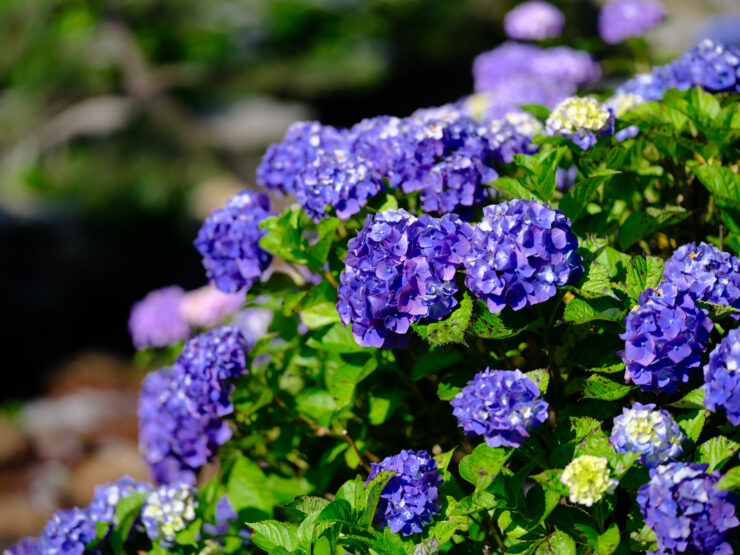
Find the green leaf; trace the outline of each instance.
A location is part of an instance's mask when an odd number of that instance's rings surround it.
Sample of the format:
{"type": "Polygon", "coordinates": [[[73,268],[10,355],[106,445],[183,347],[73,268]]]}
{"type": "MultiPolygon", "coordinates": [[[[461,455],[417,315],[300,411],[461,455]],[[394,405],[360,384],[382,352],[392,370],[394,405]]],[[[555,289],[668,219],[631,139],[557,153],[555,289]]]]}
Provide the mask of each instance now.
{"type": "Polygon", "coordinates": [[[740,448],[740,443],[721,435],[716,437],[711,438],[699,446],[697,454],[697,462],[710,464],[708,470],[710,472],[716,469],[720,469],[737,453],[740,448]]]}
{"type": "Polygon", "coordinates": [[[313,334],[307,341],[306,345],[310,348],[337,353],[348,353],[373,352],[373,348],[359,347],[351,333],[350,328],[338,323],[318,333],[313,334]]]}
{"type": "Polygon", "coordinates": [[[620,228],[618,242],[622,249],[626,249],[635,243],[647,237],[656,231],[665,227],[673,225],[683,220],[691,214],[683,208],[678,206],[667,206],[662,209],[654,207],[648,207],[643,211],[632,213],[620,228]]]}
{"type": "Polygon", "coordinates": [[[605,374],[609,374],[621,372],[624,372],[626,365],[623,361],[622,363],[618,363],[601,367],[596,367],[588,368],[586,372],[592,372],[605,374]]]}
{"type": "Polygon", "coordinates": [[[296,308],[300,317],[302,322],[310,329],[316,329],[331,324],[340,322],[340,318],[336,307],[337,299],[337,293],[333,286],[327,282],[324,282],[312,287],[306,296],[302,298],[296,308]]]}
{"type": "Polygon", "coordinates": [[[690,441],[696,442],[700,435],[706,420],[706,410],[697,410],[677,417],[676,422],[690,441]]]}
{"type": "Polygon", "coordinates": [[[119,553],[125,552],[124,546],[129,537],[134,523],[139,516],[148,494],[145,492],[138,492],[121,499],[117,505],[115,511],[115,520],[118,524],[112,529],[110,537],[110,545],[114,552],[119,553]]]}
{"type": "Polygon", "coordinates": [[[524,311],[514,311],[507,307],[500,313],[492,314],[484,301],[476,300],[474,304],[472,323],[469,330],[473,334],[483,338],[494,339],[504,339],[514,337],[525,331],[540,329],[545,323],[542,317],[533,318],[524,311]]]}
{"type": "Polygon", "coordinates": [[[354,394],[357,385],[378,368],[378,359],[374,357],[367,357],[363,355],[335,355],[326,359],[324,367],[324,376],[327,389],[336,402],[336,408],[341,409],[349,404],[354,394]]]}
{"type": "Polygon", "coordinates": [[[617,548],[620,542],[620,533],[617,523],[612,523],[606,531],[598,537],[596,550],[599,555],[611,555],[617,548]]]}
{"type": "Polygon", "coordinates": [[[704,409],[704,403],[705,391],[703,387],[700,387],[693,390],[677,401],[670,405],[677,408],[696,409],[704,409]]]}
{"type": "Polygon", "coordinates": [[[731,306],[702,301],[696,303],[702,308],[708,311],[709,314],[713,321],[719,321],[731,315],[740,313],[740,310],[731,306]]]}
{"type": "Polygon", "coordinates": [[[564,320],[570,322],[581,324],[597,320],[616,322],[623,320],[625,312],[620,306],[615,305],[615,302],[608,298],[592,299],[588,300],[577,298],[572,298],[566,306],[564,313],[564,320]]]}
{"type": "Polygon", "coordinates": [[[594,260],[608,245],[608,239],[592,234],[587,234],[586,238],[582,240],[579,240],[578,251],[585,260],[590,261],[594,260]]]}
{"type": "Polygon", "coordinates": [[[289,552],[294,552],[298,544],[297,530],[295,526],[273,520],[267,520],[262,522],[246,523],[253,531],[252,535],[250,539],[253,544],[269,553],[276,549],[281,547],[289,552]]]}
{"type": "Polygon", "coordinates": [[[524,169],[527,174],[528,188],[541,200],[549,202],[556,188],[556,182],[557,170],[559,163],[567,149],[561,147],[553,149],[543,149],[539,152],[535,154],[514,154],[514,162],[520,167],[524,169]]]}
{"type": "Polygon", "coordinates": [[[239,512],[247,508],[260,510],[269,515],[276,504],[272,493],[264,487],[266,480],[265,474],[256,463],[244,456],[239,456],[230,467],[226,483],[226,493],[229,501],[235,511],[239,512]]]}
{"type": "Polygon", "coordinates": [[[296,398],[296,409],[300,412],[306,415],[321,425],[328,426],[332,415],[338,408],[337,402],[331,394],[326,390],[319,388],[309,388],[302,391],[296,398]]]}
{"type": "Polygon", "coordinates": [[[543,488],[554,492],[562,497],[566,497],[570,495],[569,487],[561,481],[563,469],[549,469],[530,477],[541,484],[543,488]]]}
{"type": "Polygon", "coordinates": [[[589,204],[597,196],[602,185],[611,179],[613,175],[604,175],[600,176],[590,177],[577,182],[563,197],[558,204],[558,208],[574,221],[581,217],[589,204]]]}
{"type": "Polygon", "coordinates": [[[371,526],[382,491],[388,482],[395,474],[395,472],[389,471],[380,471],[369,483],[363,487],[360,500],[357,507],[360,511],[361,515],[357,523],[362,527],[367,527],[371,526]]]}
{"type": "Polygon", "coordinates": [[[451,366],[462,360],[463,355],[460,350],[453,347],[444,346],[442,347],[433,347],[419,357],[413,367],[411,373],[411,380],[418,380],[451,366]]]}
{"type": "Polygon", "coordinates": [[[584,388],[584,398],[591,398],[609,401],[614,401],[620,399],[625,396],[637,386],[616,382],[598,374],[593,374],[587,378],[584,388]]]}
{"type": "Polygon", "coordinates": [[[715,486],[716,488],[728,490],[735,490],[740,489],[740,467],[735,467],[730,469],[715,486]]]}
{"type": "Polygon", "coordinates": [[[546,392],[549,384],[550,378],[550,374],[546,368],[543,368],[530,371],[525,373],[534,383],[538,388],[543,396],[546,392]]]}
{"type": "Polygon", "coordinates": [[[413,329],[424,339],[429,343],[436,346],[451,343],[458,343],[465,344],[464,335],[470,323],[472,314],[473,304],[469,295],[465,293],[462,300],[457,308],[444,320],[427,324],[416,324],[412,325],[413,329]]]}
{"type": "Polygon", "coordinates": [[[661,281],[664,262],[659,258],[651,256],[646,257],[640,256],[636,256],[631,260],[627,269],[626,290],[629,296],[636,302],[639,296],[645,289],[657,286],[661,281]]]}
{"type": "Polygon", "coordinates": [[[306,516],[320,511],[327,506],[330,502],[329,500],[321,497],[313,496],[302,496],[297,498],[286,506],[286,508],[302,514],[306,516]]]}
{"type": "Polygon", "coordinates": [[[533,200],[535,197],[524,185],[517,180],[512,178],[505,177],[494,180],[490,185],[490,186],[498,191],[507,195],[515,199],[520,199],[533,200]]]}
{"type": "Polygon", "coordinates": [[[437,464],[437,468],[441,475],[449,474],[448,470],[447,470],[456,449],[456,447],[446,452],[433,456],[437,464]]]}
{"type": "Polygon", "coordinates": [[[492,448],[482,442],[471,453],[467,455],[460,461],[459,468],[460,476],[467,481],[475,485],[477,490],[486,488],[501,470],[506,462],[513,452],[513,449],[497,448],[492,448]]]}
{"type": "Polygon", "coordinates": [[[196,546],[200,535],[202,523],[202,519],[196,519],[190,523],[189,523],[187,527],[176,534],[175,540],[176,544],[184,546],[196,546]]]}
{"type": "Polygon", "coordinates": [[[534,553],[538,555],[552,554],[557,555],[576,555],[576,544],[574,539],[566,533],[559,530],[556,530],[543,541],[539,544],[534,553]]]}
{"type": "Polygon", "coordinates": [[[595,298],[605,296],[615,297],[613,290],[609,272],[607,268],[594,260],[590,265],[587,272],[581,280],[581,284],[578,288],[578,293],[585,298],[595,298]]]}

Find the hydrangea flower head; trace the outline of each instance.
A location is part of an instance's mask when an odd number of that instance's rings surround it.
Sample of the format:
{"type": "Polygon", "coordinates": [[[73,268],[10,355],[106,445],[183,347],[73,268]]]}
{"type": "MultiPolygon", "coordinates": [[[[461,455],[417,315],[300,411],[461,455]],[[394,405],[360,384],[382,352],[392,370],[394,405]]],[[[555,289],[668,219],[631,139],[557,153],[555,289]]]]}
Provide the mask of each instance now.
{"type": "Polygon", "coordinates": [[[704,388],[705,393],[704,404],[706,408],[714,412],[722,408],[726,412],[728,420],[735,426],[740,425],[740,330],[734,328],[726,335],[710,354],[709,362],[704,368],[705,383],[704,388]]]}
{"type": "Polygon", "coordinates": [[[489,142],[495,149],[497,160],[507,163],[512,162],[514,154],[531,154],[537,151],[537,146],[532,143],[532,138],[543,129],[542,124],[533,116],[525,112],[511,112],[502,117],[491,121],[484,129],[485,136],[489,142]]]}
{"type": "Polygon", "coordinates": [[[185,295],[183,288],[171,286],[153,291],[132,306],[128,325],[134,346],[138,349],[150,347],[162,347],[174,344],[187,338],[190,333],[190,328],[182,313],[182,306],[185,295]]]}
{"type": "Polygon", "coordinates": [[[625,340],[625,349],[619,353],[626,364],[625,379],[641,386],[642,391],[674,393],[678,384],[688,381],[689,373],[701,365],[701,357],[706,348],[712,323],[705,311],[697,306],[689,294],[679,290],[669,282],[664,282],[658,288],[645,290],[638,298],[639,303],[628,315],[625,320],[626,331],[619,336],[625,340]]]}
{"type": "Polygon", "coordinates": [[[570,137],[575,144],[585,150],[596,144],[599,137],[614,133],[614,117],[611,111],[607,106],[592,98],[571,97],[562,101],[553,111],[546,121],[546,132],[551,135],[570,137]]]}
{"type": "Polygon", "coordinates": [[[494,313],[500,312],[507,305],[516,310],[545,301],[554,296],[557,288],[575,280],[583,273],[580,256],[576,251],[578,246],[576,237],[570,229],[570,220],[561,212],[539,202],[518,199],[485,207],[483,220],[474,228],[469,256],[465,259],[466,275],[465,283],[469,290],[487,303],[490,311],[494,313]]]}
{"type": "Polygon", "coordinates": [[[674,84],[672,80],[667,78],[667,76],[658,71],[654,71],[650,73],[644,73],[638,74],[618,87],[615,92],[615,97],[622,97],[626,95],[633,95],[637,97],[643,98],[647,101],[661,100],[666,90],[673,88],[674,84]]]}
{"type": "Polygon", "coordinates": [[[715,488],[721,477],[719,472],[706,473],[708,465],[677,462],[667,462],[650,470],[650,481],[638,490],[637,501],[646,523],[655,532],[660,553],[708,553],[728,555],[734,553],[729,542],[729,531],[740,524],[735,515],[736,498],[731,492],[715,488]]]}
{"type": "Polygon", "coordinates": [[[366,482],[367,485],[381,471],[392,471],[396,473],[386,485],[382,491],[374,519],[383,527],[388,526],[393,533],[401,532],[405,536],[422,531],[423,525],[431,522],[431,518],[442,508],[438,496],[438,490],[443,481],[438,471],[436,461],[425,451],[402,450],[399,454],[388,457],[379,463],[371,463],[372,470],[366,482]]]}
{"type": "Polygon", "coordinates": [[[453,413],[468,436],[483,435],[488,446],[493,447],[518,447],[528,435],[528,430],[541,424],[547,419],[548,402],[539,399],[540,391],[530,378],[518,370],[510,371],[486,369],[475,376],[451,402],[453,413]]]}
{"type": "Polygon", "coordinates": [[[689,71],[691,86],[700,86],[711,93],[734,92],[740,91],[740,48],[711,41],[707,39],[686,53],[679,61],[689,71]]]}
{"type": "Polygon", "coordinates": [[[569,501],[587,506],[591,506],[602,499],[605,494],[612,493],[618,484],[617,480],[611,478],[606,458],[589,455],[582,455],[570,462],[565,468],[560,480],[569,487],[570,493],[569,501]]]}
{"type": "Polygon", "coordinates": [[[615,44],[623,41],[628,38],[641,36],[661,23],[665,16],[665,10],[662,4],[656,0],[610,0],[602,9],[599,15],[598,25],[599,33],[604,41],[609,44],[615,44]]]}
{"type": "Polygon", "coordinates": [[[245,291],[240,291],[233,293],[225,293],[211,283],[195,290],[187,292],[183,301],[182,308],[183,316],[190,325],[196,328],[210,328],[220,325],[230,316],[236,313],[245,300],[245,291]]]}
{"type": "Polygon", "coordinates": [[[651,467],[663,461],[677,457],[683,452],[682,442],[685,438],[680,428],[667,411],[663,410],[654,410],[656,405],[635,403],[630,409],[624,408],[622,415],[615,417],[611,437],[611,442],[617,453],[636,453],[640,455],[639,461],[647,467],[651,467]]]}
{"type": "Polygon", "coordinates": [[[88,509],[90,516],[97,522],[105,522],[116,524],[115,519],[115,513],[116,507],[122,499],[136,493],[145,493],[151,490],[150,484],[134,480],[127,476],[124,477],[115,482],[97,486],[91,503],[88,509]]]}
{"type": "Polygon", "coordinates": [[[550,3],[539,0],[531,0],[518,5],[507,13],[504,19],[504,28],[508,37],[518,40],[543,40],[558,37],[561,33],[565,22],[565,18],[562,12],[550,3]]]}
{"type": "Polygon", "coordinates": [[[680,290],[688,292],[695,301],[703,301],[740,308],[740,260],[728,253],[719,250],[713,245],[702,242],[698,244],[690,243],[679,247],[666,262],[663,271],[663,279],[673,284],[680,290]]]}
{"type": "Polygon", "coordinates": [[[142,508],[142,521],[145,527],[147,535],[151,540],[161,539],[167,542],[173,541],[177,533],[186,528],[195,518],[195,510],[198,504],[195,498],[196,490],[184,484],[160,486],[149,494],[142,508]]]}
{"type": "Polygon", "coordinates": [[[88,544],[97,537],[96,523],[91,517],[88,511],[77,508],[58,510],[47,523],[38,540],[36,547],[38,553],[45,554],[74,555],[82,555],[85,551],[88,544]]]}
{"type": "Polygon", "coordinates": [[[3,555],[38,555],[39,553],[37,544],[38,540],[32,537],[24,537],[9,548],[3,551],[3,555]]]}
{"type": "Polygon", "coordinates": [[[259,246],[259,240],[268,232],[259,227],[259,222],[271,215],[269,208],[269,199],[265,194],[252,192],[246,189],[226,202],[226,206],[213,212],[206,220],[200,230],[194,244],[202,257],[206,273],[218,289],[226,293],[235,293],[241,289],[251,287],[271,262],[272,257],[259,246]]]}
{"type": "Polygon", "coordinates": [[[438,320],[450,312],[456,304],[454,274],[469,250],[469,227],[455,215],[446,215],[440,219],[425,214],[417,219],[404,210],[388,210],[367,218],[364,226],[357,236],[349,241],[344,270],[340,278],[337,309],[344,325],[352,323],[352,332],[358,345],[390,348],[401,343],[411,324],[422,319],[438,320]]]}

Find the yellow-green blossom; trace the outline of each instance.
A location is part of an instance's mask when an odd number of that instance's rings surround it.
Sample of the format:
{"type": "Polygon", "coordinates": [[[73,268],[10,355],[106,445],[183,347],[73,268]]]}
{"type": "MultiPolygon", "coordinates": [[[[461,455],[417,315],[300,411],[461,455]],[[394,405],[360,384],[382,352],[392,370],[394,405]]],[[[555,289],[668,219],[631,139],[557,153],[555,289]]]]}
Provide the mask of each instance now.
{"type": "Polygon", "coordinates": [[[583,97],[569,97],[561,102],[552,112],[547,120],[546,125],[549,129],[567,134],[571,134],[580,129],[599,131],[608,124],[611,114],[606,106],[593,98],[583,97]]]}
{"type": "Polygon", "coordinates": [[[616,94],[606,101],[606,105],[613,109],[614,114],[617,118],[621,118],[626,113],[632,110],[636,107],[645,102],[645,99],[640,95],[632,93],[624,93],[622,94],[616,94]]]}
{"type": "Polygon", "coordinates": [[[560,480],[570,488],[570,502],[590,506],[599,501],[605,493],[613,492],[619,481],[610,477],[606,458],[589,455],[581,455],[566,466],[560,480]]]}

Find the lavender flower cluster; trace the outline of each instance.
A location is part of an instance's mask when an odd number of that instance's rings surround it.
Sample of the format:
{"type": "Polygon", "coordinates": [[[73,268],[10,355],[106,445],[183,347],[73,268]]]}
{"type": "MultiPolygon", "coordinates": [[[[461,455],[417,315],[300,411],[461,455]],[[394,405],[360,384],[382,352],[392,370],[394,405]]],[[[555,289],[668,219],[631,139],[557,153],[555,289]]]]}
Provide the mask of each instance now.
{"type": "Polygon", "coordinates": [[[634,453],[639,454],[639,462],[648,467],[652,467],[664,461],[678,457],[684,451],[681,444],[685,437],[680,428],[667,411],[663,410],[655,410],[656,404],[642,404],[637,402],[629,409],[623,409],[623,413],[615,418],[610,440],[617,453],[634,453]]]}
{"type": "Polygon", "coordinates": [[[562,12],[550,3],[539,0],[531,0],[518,5],[507,13],[504,19],[504,28],[508,37],[517,40],[543,40],[558,37],[561,33],[565,22],[565,18],[562,12]]]}
{"type": "Polygon", "coordinates": [[[637,501],[647,525],[655,531],[659,548],[658,553],[712,553],[718,555],[731,555],[733,551],[729,541],[729,531],[740,524],[735,515],[736,499],[732,493],[715,487],[721,478],[719,472],[706,473],[707,465],[677,462],[670,462],[656,466],[650,472],[651,480],[638,490],[637,501]]]}
{"type": "Polygon", "coordinates": [[[561,212],[537,201],[515,200],[485,207],[483,220],[473,229],[470,253],[464,260],[466,273],[465,284],[470,291],[487,302],[490,312],[498,313],[507,305],[516,310],[545,301],[554,296],[558,287],[574,282],[582,273],[581,257],[576,251],[578,245],[576,235],[570,230],[570,220],[561,212]]]}
{"type": "Polygon", "coordinates": [[[268,232],[259,228],[259,222],[271,215],[268,196],[245,190],[227,201],[226,206],[212,213],[206,220],[200,230],[194,244],[203,258],[203,262],[208,278],[213,281],[217,288],[226,293],[234,293],[243,288],[252,286],[271,262],[271,256],[259,246],[259,239],[268,232]]]}
{"type": "Polygon", "coordinates": [[[381,471],[392,471],[396,473],[386,485],[381,493],[376,512],[375,519],[383,527],[388,526],[392,533],[400,532],[405,536],[422,531],[423,525],[431,522],[431,518],[442,508],[439,499],[439,489],[443,481],[438,471],[436,461],[425,451],[402,450],[399,454],[388,457],[379,463],[371,463],[372,470],[365,484],[373,480],[381,471]]]}
{"type": "Polygon", "coordinates": [[[518,447],[528,435],[528,430],[542,424],[548,417],[548,402],[539,399],[540,391],[530,378],[520,371],[487,370],[477,374],[468,384],[451,402],[453,413],[468,436],[483,435],[488,446],[493,447],[518,447]]]}
{"type": "Polygon", "coordinates": [[[249,346],[241,332],[232,326],[222,326],[189,340],[174,365],[149,374],[143,382],[138,406],[140,450],[151,471],[154,480],[160,483],[195,483],[196,471],[210,459],[221,445],[231,437],[231,430],[223,417],[234,411],[230,397],[233,387],[228,381],[246,373],[246,358],[249,346]]]}
{"type": "Polygon", "coordinates": [[[438,319],[449,313],[457,303],[453,295],[458,290],[453,278],[469,248],[470,227],[454,215],[447,215],[439,219],[424,215],[417,219],[404,210],[389,210],[367,218],[364,227],[357,236],[349,241],[344,270],[340,278],[337,309],[344,324],[352,323],[352,332],[359,345],[387,348],[402,344],[411,324],[425,318],[438,319]]]}
{"type": "Polygon", "coordinates": [[[732,329],[728,333],[711,353],[708,364],[704,368],[705,383],[703,387],[705,392],[704,404],[706,408],[714,412],[722,408],[726,412],[729,422],[735,426],[740,425],[740,330],[732,329]]]}
{"type": "Polygon", "coordinates": [[[677,288],[669,282],[665,282],[655,289],[648,289],[639,295],[638,304],[625,319],[626,331],[619,336],[625,340],[625,349],[619,353],[626,364],[625,379],[641,386],[643,391],[675,393],[678,384],[688,381],[690,372],[700,366],[702,353],[706,350],[709,332],[712,328],[712,323],[705,311],[697,306],[691,296],[677,288]]]}
{"type": "Polygon", "coordinates": [[[662,4],[655,0],[610,0],[602,9],[599,15],[598,26],[599,34],[606,43],[615,44],[623,41],[628,38],[641,36],[661,23],[665,17],[665,10],[662,4]]]}

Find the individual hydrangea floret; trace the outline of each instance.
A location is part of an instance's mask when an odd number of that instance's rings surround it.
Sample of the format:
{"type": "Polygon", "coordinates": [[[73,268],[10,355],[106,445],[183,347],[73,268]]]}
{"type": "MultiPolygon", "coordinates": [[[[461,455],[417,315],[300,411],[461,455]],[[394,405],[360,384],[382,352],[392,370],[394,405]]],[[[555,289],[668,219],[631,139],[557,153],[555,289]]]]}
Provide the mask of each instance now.
{"type": "Polygon", "coordinates": [[[271,215],[269,207],[269,199],[265,194],[252,192],[246,189],[226,202],[226,206],[213,212],[206,220],[200,230],[194,244],[202,257],[207,276],[218,289],[226,293],[235,293],[243,288],[250,288],[260,277],[273,258],[259,246],[259,240],[268,232],[259,227],[260,222],[271,215]]]}
{"type": "Polygon", "coordinates": [[[81,555],[86,552],[86,546],[97,537],[96,523],[87,511],[78,508],[58,510],[47,523],[37,542],[37,553],[42,554],[81,555]]]}
{"type": "Polygon", "coordinates": [[[138,409],[139,421],[139,447],[150,469],[153,479],[159,483],[195,483],[197,470],[212,458],[218,448],[231,437],[231,429],[223,417],[234,411],[230,397],[234,386],[228,380],[246,373],[246,359],[249,343],[235,327],[223,326],[189,340],[173,367],[161,369],[148,375],[142,383],[138,409]]]}
{"type": "Polygon", "coordinates": [[[718,471],[706,472],[708,465],[677,462],[667,462],[650,470],[650,481],[638,490],[637,501],[646,523],[656,533],[659,553],[711,553],[717,555],[731,555],[733,550],[730,544],[730,530],[740,525],[735,515],[736,498],[731,492],[715,488],[721,477],[718,471]]]}
{"type": "Polygon", "coordinates": [[[174,344],[187,338],[191,330],[182,313],[182,306],[185,296],[184,290],[176,286],[170,286],[153,291],[132,306],[128,325],[134,346],[138,349],[153,347],[162,347],[174,344]]]}
{"type": "Polygon", "coordinates": [[[709,362],[704,368],[705,383],[703,387],[705,392],[704,405],[708,410],[715,411],[723,408],[731,424],[735,426],[740,425],[740,330],[732,329],[710,354],[709,362]]]}
{"type": "Polygon", "coordinates": [[[372,463],[372,468],[366,484],[370,483],[381,471],[392,471],[396,473],[383,489],[376,509],[375,520],[383,527],[388,526],[393,533],[401,532],[405,536],[421,532],[424,525],[430,523],[432,518],[441,508],[438,491],[443,481],[438,470],[436,460],[425,451],[402,450],[399,454],[388,457],[379,463],[372,463]]]}
{"type": "Polygon", "coordinates": [[[548,417],[548,403],[538,398],[541,392],[530,378],[518,370],[510,371],[486,369],[475,376],[451,402],[453,413],[458,419],[459,424],[468,436],[483,435],[488,446],[493,447],[518,447],[529,434],[529,430],[542,424],[548,417]]]}
{"type": "Polygon", "coordinates": [[[146,493],[152,490],[151,485],[145,482],[137,481],[125,475],[124,477],[115,482],[97,486],[91,503],[88,509],[90,516],[97,522],[105,522],[115,524],[115,513],[116,507],[122,499],[136,493],[146,493]]]}
{"type": "Polygon", "coordinates": [[[666,262],[663,271],[663,279],[674,285],[680,290],[688,292],[695,301],[704,301],[729,306],[740,309],[740,260],[728,253],[719,250],[713,245],[702,242],[698,244],[690,243],[679,247],[666,262]]]}
{"type": "Polygon", "coordinates": [[[688,381],[690,372],[701,366],[701,358],[708,341],[708,335],[712,328],[712,323],[705,311],[697,306],[689,294],[679,290],[672,284],[665,282],[654,289],[648,289],[639,295],[637,304],[625,319],[626,331],[619,336],[625,340],[625,349],[619,353],[626,364],[625,379],[639,385],[643,391],[675,393],[678,384],[688,381]]]}
{"type": "Polygon", "coordinates": [[[606,458],[589,455],[582,455],[569,463],[562,472],[561,481],[569,487],[570,494],[569,498],[571,502],[589,506],[601,500],[605,494],[612,493],[618,484],[617,480],[611,478],[606,458]]]}
{"type": "Polygon", "coordinates": [[[679,426],[665,410],[654,410],[657,405],[635,403],[630,409],[624,408],[623,413],[615,418],[611,436],[611,442],[617,453],[635,453],[640,455],[639,461],[648,468],[666,460],[676,458],[683,452],[682,443],[685,437],[679,426]]]}
{"type": "Polygon", "coordinates": [[[600,36],[606,43],[615,44],[632,37],[640,37],[663,21],[665,14],[665,10],[662,4],[655,0],[610,0],[602,9],[599,15],[598,26],[600,36]]]}
{"type": "Polygon", "coordinates": [[[546,121],[546,131],[549,135],[570,137],[573,142],[584,150],[596,144],[599,137],[614,133],[614,117],[611,111],[607,106],[592,98],[570,97],[561,102],[553,111],[546,121]]]}
{"type": "Polygon", "coordinates": [[[39,555],[38,546],[38,539],[31,537],[24,537],[9,548],[3,551],[3,555],[39,555]]]}
{"type": "Polygon", "coordinates": [[[166,542],[172,542],[178,532],[185,529],[195,518],[195,510],[198,505],[196,498],[197,490],[185,484],[161,486],[148,495],[142,509],[141,517],[148,537],[152,540],[160,539],[166,542]]]}
{"type": "Polygon", "coordinates": [[[578,246],[577,239],[570,227],[570,220],[561,212],[539,202],[519,199],[484,208],[484,218],[473,230],[470,254],[465,260],[466,274],[465,283],[469,290],[481,299],[487,302],[489,310],[494,313],[500,312],[507,305],[516,310],[548,300],[556,294],[556,288],[575,281],[583,272],[580,255],[576,251],[578,246]]]}
{"type": "Polygon", "coordinates": [[[404,210],[389,210],[367,217],[364,227],[357,236],[349,241],[344,270],[340,278],[337,309],[344,325],[352,323],[352,333],[359,345],[387,348],[403,344],[410,325],[423,319],[438,320],[450,312],[456,304],[454,294],[457,290],[454,279],[455,273],[468,253],[470,228],[455,215],[447,215],[439,219],[424,214],[418,220],[404,210]]]}
{"type": "Polygon", "coordinates": [[[245,291],[239,291],[235,293],[225,293],[211,283],[195,290],[186,293],[182,305],[182,314],[186,321],[195,328],[210,328],[220,325],[229,317],[236,313],[245,301],[245,291]]]}
{"type": "Polygon", "coordinates": [[[504,28],[508,37],[518,40],[543,40],[558,37],[561,33],[565,22],[565,18],[562,12],[550,3],[538,0],[531,0],[518,5],[507,13],[504,19],[504,28]]]}

